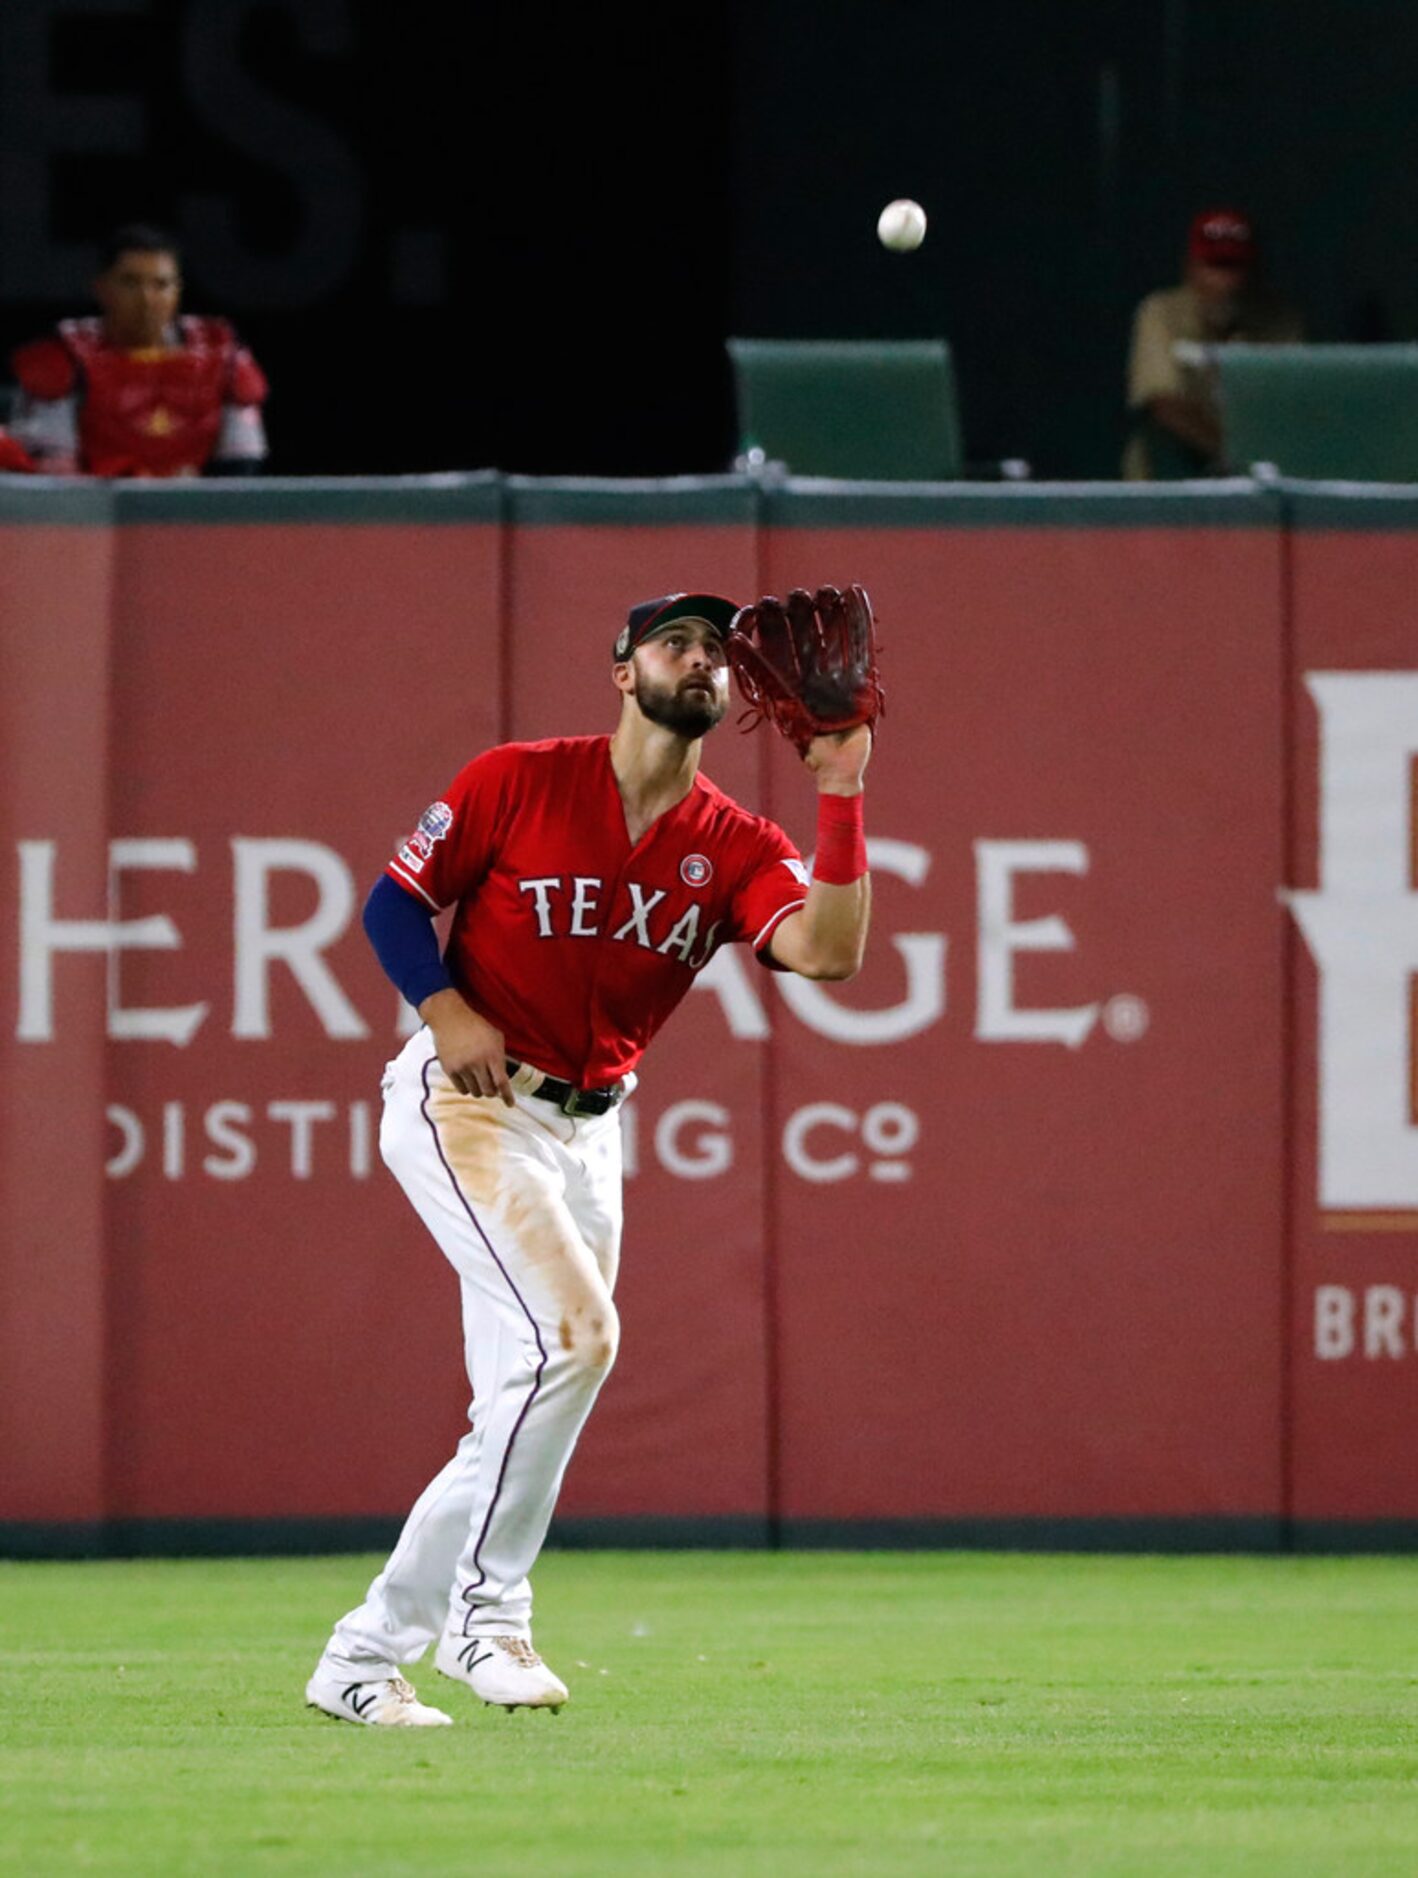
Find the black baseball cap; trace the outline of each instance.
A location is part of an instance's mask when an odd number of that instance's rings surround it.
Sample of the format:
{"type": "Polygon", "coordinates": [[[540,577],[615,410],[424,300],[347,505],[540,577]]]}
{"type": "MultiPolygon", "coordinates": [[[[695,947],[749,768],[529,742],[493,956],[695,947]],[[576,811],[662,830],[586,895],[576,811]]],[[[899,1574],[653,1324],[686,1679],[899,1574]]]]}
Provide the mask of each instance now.
{"type": "Polygon", "coordinates": [[[637,646],[649,635],[678,620],[697,619],[706,621],[721,638],[726,638],[733,620],[741,609],[736,602],[716,595],[678,593],[642,602],[631,608],[625,625],[614,642],[613,657],[617,662],[626,660],[637,646]]]}

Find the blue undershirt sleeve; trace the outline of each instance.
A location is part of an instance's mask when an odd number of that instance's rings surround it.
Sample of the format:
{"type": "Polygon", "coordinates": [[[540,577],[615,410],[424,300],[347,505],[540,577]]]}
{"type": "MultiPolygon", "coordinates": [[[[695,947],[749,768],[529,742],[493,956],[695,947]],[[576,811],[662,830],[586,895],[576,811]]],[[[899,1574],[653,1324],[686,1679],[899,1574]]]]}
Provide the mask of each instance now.
{"type": "Polygon", "coordinates": [[[415,1007],[439,989],[451,988],[452,980],[440,954],[432,913],[387,875],[381,875],[368,895],[363,912],[363,926],[382,967],[409,1004],[415,1007]]]}

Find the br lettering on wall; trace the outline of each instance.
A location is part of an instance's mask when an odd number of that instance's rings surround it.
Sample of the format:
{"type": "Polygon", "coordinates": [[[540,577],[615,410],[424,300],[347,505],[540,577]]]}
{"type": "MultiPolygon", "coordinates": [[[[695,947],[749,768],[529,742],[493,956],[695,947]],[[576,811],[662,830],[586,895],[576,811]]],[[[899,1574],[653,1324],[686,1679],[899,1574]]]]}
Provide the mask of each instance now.
{"type": "Polygon", "coordinates": [[[1286,898],[1294,923],[1291,956],[1295,993],[1292,1111],[1294,1510],[1300,1531],[1344,1520],[1380,1524],[1418,1518],[1418,1464],[1411,1375],[1418,1268],[1418,817],[1418,650],[1405,593],[1418,572],[1418,506],[1409,495],[1314,492],[1294,497],[1294,875],[1286,898]]]}

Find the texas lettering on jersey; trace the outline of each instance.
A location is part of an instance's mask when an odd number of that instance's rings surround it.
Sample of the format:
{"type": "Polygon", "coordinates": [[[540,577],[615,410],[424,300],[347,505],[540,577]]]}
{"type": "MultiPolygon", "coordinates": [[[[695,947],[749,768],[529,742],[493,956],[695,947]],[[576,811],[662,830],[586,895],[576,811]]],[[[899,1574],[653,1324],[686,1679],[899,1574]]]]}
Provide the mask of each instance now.
{"type": "Polygon", "coordinates": [[[645,1046],[722,943],[747,942],[761,958],[780,921],[804,904],[808,875],[798,852],[776,825],[745,810],[700,775],[684,800],[656,820],[632,849],[605,736],[502,746],[474,759],[424,815],[385,871],[434,910],[457,907],[445,958],[455,982],[475,1008],[503,1031],[510,1055],[585,1087],[614,1081],[634,1067],[645,1046]]]}
{"type": "MultiPolygon", "coordinates": [[[[702,968],[713,954],[722,920],[715,921],[701,938],[701,907],[694,903],[678,918],[661,939],[651,934],[650,917],[668,896],[663,889],[649,889],[628,877],[624,883],[630,899],[630,914],[622,925],[607,935],[613,941],[635,943],[664,955],[674,954],[694,972],[702,968]]],[[[588,922],[596,918],[606,884],[598,877],[577,876],[565,884],[560,876],[518,881],[519,892],[533,896],[538,939],[602,937],[602,927],[588,922]]]]}

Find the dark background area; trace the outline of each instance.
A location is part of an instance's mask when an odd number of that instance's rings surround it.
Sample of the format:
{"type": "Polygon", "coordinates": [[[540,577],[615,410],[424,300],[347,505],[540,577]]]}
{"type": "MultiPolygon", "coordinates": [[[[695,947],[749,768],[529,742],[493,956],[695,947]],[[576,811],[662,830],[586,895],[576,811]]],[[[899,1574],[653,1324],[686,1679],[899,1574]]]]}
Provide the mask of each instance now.
{"type": "Polygon", "coordinates": [[[0,8],[0,347],[6,352],[65,313],[84,310],[100,234],[134,216],[174,225],[187,245],[188,309],[229,313],[271,374],[273,469],[348,473],[495,466],[520,472],[631,475],[724,469],[735,446],[725,335],[901,336],[943,333],[955,346],[970,455],[1026,455],[1042,476],[1111,476],[1122,437],[1122,372],[1132,307],[1143,293],[1176,277],[1186,219],[1200,205],[1236,201],[1257,216],[1277,281],[1301,301],[1315,338],[1417,337],[1418,9],[1384,0],[1345,7],[1271,0],[1004,0],[976,9],[927,0],[758,0],[640,9],[467,4],[454,15],[420,0],[4,0],[0,8]],[[878,208],[902,193],[922,200],[932,225],[917,255],[886,255],[874,240],[878,208]]]}

